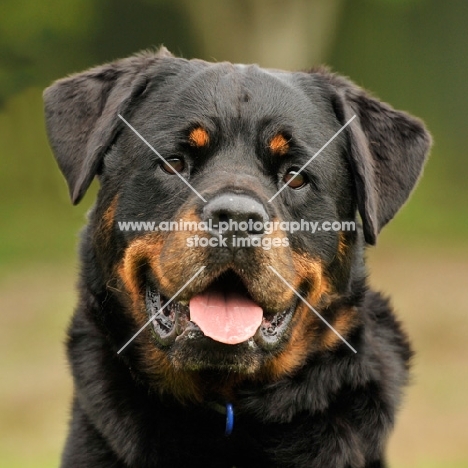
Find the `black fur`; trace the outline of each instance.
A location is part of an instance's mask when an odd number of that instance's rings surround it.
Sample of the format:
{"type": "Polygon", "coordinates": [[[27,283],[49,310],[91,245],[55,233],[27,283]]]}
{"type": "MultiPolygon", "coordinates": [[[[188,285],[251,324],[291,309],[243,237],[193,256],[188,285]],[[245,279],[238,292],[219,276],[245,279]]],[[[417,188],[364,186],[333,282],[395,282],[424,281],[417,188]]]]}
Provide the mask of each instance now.
{"type": "MultiPolygon", "coordinates": [[[[44,92],[48,134],[74,203],[79,202],[96,174],[102,186],[81,240],[80,300],[70,327],[67,348],[75,385],[72,419],[61,468],[91,467],[136,468],[209,467],[384,468],[385,447],[408,376],[411,348],[386,299],[367,288],[363,254],[364,243],[374,244],[380,229],[394,216],[416,184],[431,142],[421,122],[371,97],[349,81],[321,69],[292,73],[174,58],[164,48],[157,53],[145,53],[60,80],[44,92]],[[207,199],[233,189],[263,202],[271,219],[354,220],[359,212],[364,226],[345,238],[346,252],[339,257],[337,232],[289,233],[290,249],[281,255],[284,275],[295,275],[294,252],[319,260],[331,289],[315,305],[331,324],[343,310],[357,310],[356,319],[342,332],[358,353],[354,354],[341,340],[329,347],[319,344],[328,329],[321,321],[312,322],[305,360],[278,377],[264,370],[269,359],[287,351],[292,330],[271,350],[223,346],[199,335],[193,343],[180,340],[167,348],[153,338],[148,329],[120,355],[116,352],[139,328],[134,315],[143,312],[131,305],[129,286],[118,273],[129,247],[144,234],[118,231],[115,220],[177,220],[185,208],[200,214],[203,203],[180,181],[160,169],[160,160],[118,119],[119,112],[164,156],[182,156],[187,164],[183,174],[207,199]],[[300,167],[355,113],[357,117],[305,170],[309,184],[300,190],[287,189],[270,205],[265,202],[282,186],[280,177],[290,166],[300,167]],[[194,380],[202,398],[181,397],[187,389],[168,392],[164,374],[151,374],[151,346],[168,356],[177,379],[179,374],[194,380]],[[236,419],[232,436],[224,436],[225,417],[212,408],[211,401],[225,402],[225,387],[234,401],[236,419]],[[279,131],[288,140],[290,154],[278,157],[265,149],[265,142],[279,131]],[[208,148],[187,147],[187,132],[200,125],[211,135],[208,148]],[[110,218],[111,228],[102,220],[110,218]]],[[[233,260],[227,251],[206,252],[206,281],[188,290],[185,301],[208,285],[217,274],[214,268],[232,267],[248,285],[258,280],[268,294],[248,289],[256,301],[272,311],[285,294],[254,255],[247,252],[233,260]]],[[[316,285],[311,278],[301,283],[301,292],[306,296],[316,285]]],[[[169,297],[174,291],[157,277],[158,289],[169,297]]],[[[197,263],[181,250],[180,259],[187,266],[197,263]]]]}

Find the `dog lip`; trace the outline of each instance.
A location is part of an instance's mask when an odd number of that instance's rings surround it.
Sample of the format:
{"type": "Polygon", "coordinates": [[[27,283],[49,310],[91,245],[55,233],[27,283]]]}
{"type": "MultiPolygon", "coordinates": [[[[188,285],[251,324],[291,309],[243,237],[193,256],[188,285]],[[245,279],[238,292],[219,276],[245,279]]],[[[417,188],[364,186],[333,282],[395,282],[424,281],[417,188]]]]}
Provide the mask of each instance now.
{"type": "MultiPolygon", "coordinates": [[[[190,319],[190,311],[189,306],[174,300],[166,306],[168,299],[160,293],[152,278],[147,278],[146,284],[145,305],[148,318],[153,317],[151,329],[156,340],[162,347],[169,347],[180,339],[192,339],[197,338],[212,339],[205,336],[199,326],[190,319]]],[[[268,351],[273,349],[282,342],[288,329],[297,304],[296,300],[289,308],[281,312],[273,313],[263,309],[263,319],[254,336],[246,341],[253,342],[260,348],[268,351]]]]}
{"type": "Polygon", "coordinates": [[[264,313],[264,317],[261,325],[257,331],[254,337],[255,342],[262,348],[266,350],[270,350],[276,347],[282,341],[290,327],[291,320],[297,306],[297,300],[290,307],[282,312],[273,315],[271,318],[267,319],[264,313]]]}
{"type": "Polygon", "coordinates": [[[148,282],[146,286],[145,304],[147,313],[150,318],[153,317],[152,324],[152,330],[154,335],[159,343],[164,346],[168,346],[172,344],[176,338],[179,332],[179,328],[180,318],[188,307],[176,302],[172,302],[166,306],[167,300],[148,282]]]}

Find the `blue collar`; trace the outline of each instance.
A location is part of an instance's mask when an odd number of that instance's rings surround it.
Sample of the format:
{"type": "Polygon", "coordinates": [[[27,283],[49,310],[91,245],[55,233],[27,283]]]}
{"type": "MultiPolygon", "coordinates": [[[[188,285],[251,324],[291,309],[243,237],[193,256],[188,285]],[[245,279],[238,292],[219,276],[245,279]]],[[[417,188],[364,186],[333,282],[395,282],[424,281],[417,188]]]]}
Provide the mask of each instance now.
{"type": "Polygon", "coordinates": [[[207,405],[217,412],[223,415],[226,415],[225,436],[229,436],[232,434],[234,425],[234,409],[232,403],[227,403],[223,406],[224,405],[214,402],[207,405]]]}

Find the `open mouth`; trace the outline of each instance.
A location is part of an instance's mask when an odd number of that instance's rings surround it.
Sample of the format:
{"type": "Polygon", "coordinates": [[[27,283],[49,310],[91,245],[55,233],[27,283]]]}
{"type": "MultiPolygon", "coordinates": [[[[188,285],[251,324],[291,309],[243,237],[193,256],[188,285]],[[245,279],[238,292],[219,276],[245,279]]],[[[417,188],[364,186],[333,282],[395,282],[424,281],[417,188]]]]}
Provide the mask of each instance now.
{"type": "Polygon", "coordinates": [[[219,276],[207,289],[191,298],[188,304],[183,304],[175,301],[169,302],[167,298],[160,294],[153,282],[147,279],[146,284],[146,308],[149,318],[154,317],[152,324],[153,331],[158,342],[164,346],[169,346],[174,343],[177,338],[202,335],[214,341],[228,345],[235,345],[247,342],[253,342],[262,348],[269,349],[274,348],[286,335],[296,305],[296,301],[290,308],[279,313],[273,313],[265,310],[252,299],[239,276],[232,271],[228,271],[219,276]]]}

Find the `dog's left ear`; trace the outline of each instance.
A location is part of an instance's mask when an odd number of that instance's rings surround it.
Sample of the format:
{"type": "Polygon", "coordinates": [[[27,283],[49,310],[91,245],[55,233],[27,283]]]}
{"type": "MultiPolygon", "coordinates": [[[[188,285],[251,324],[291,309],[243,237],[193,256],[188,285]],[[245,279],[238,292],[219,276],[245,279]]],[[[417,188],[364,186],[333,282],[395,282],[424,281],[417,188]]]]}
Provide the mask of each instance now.
{"type": "Polygon", "coordinates": [[[348,126],[350,163],[354,174],[357,197],[358,209],[362,219],[365,239],[368,244],[375,244],[378,233],[393,217],[409,196],[420,175],[431,145],[431,138],[421,121],[403,112],[395,110],[387,104],[379,101],[351,82],[340,76],[329,73],[325,68],[311,72],[332,87],[333,105],[338,118],[343,125],[355,115],[354,119],[348,126]]]}
{"type": "Polygon", "coordinates": [[[137,55],[85,71],[57,81],[44,91],[45,114],[46,126],[50,143],[60,168],[67,181],[72,201],[75,205],[81,200],[99,169],[103,156],[113,141],[122,123],[118,117],[118,113],[124,113],[137,96],[143,93],[148,84],[147,69],[160,59],[173,56],[164,48],[160,48],[158,52],[144,52],[137,55]]]}

